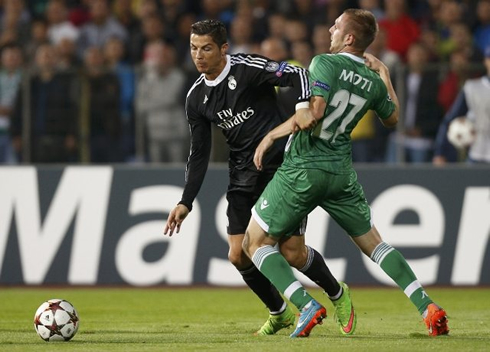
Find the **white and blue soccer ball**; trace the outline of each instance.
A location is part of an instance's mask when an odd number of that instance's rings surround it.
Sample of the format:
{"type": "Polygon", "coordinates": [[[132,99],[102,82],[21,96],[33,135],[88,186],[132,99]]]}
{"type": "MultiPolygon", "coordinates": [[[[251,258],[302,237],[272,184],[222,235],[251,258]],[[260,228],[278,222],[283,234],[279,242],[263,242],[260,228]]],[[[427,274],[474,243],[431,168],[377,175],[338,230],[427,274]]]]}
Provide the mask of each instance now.
{"type": "Polygon", "coordinates": [[[448,129],[447,136],[449,141],[455,148],[459,149],[463,149],[467,148],[473,144],[476,138],[476,130],[474,124],[467,118],[463,116],[455,118],[450,124],[448,129]]]}
{"type": "Polygon", "coordinates": [[[35,314],[34,319],[34,327],[38,335],[45,341],[68,341],[77,333],[79,326],[79,316],[77,311],[71,303],[62,299],[50,299],[40,305],[35,314]]]}

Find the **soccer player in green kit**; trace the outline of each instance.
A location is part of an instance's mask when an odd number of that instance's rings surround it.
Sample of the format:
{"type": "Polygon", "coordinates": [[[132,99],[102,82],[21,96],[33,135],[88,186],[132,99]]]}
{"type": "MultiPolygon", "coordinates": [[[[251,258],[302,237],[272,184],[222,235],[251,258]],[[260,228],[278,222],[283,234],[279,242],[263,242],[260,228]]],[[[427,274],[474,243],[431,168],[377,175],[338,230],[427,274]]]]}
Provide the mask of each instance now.
{"type": "Polygon", "coordinates": [[[446,312],[431,300],[401,253],[383,241],[372,221],[371,210],[352,166],[350,133],[367,110],[374,110],[385,127],[394,127],[398,121],[399,103],[391,82],[387,67],[375,57],[364,52],[374,39],[378,30],[377,22],[371,12],[358,9],[348,9],[337,19],[331,29],[331,53],[314,56],[309,68],[312,97],[309,104],[311,116],[293,116],[290,120],[271,131],[258,146],[254,158],[257,168],[262,168],[262,158],[275,139],[293,132],[287,147],[283,163],[260,197],[252,210],[252,218],[247,229],[243,244],[244,250],[258,268],[301,312],[296,328],[290,337],[306,337],[326,316],[325,308],[310,295],[294,276],[288,264],[274,246],[281,237],[290,234],[296,223],[319,205],[347,232],[362,251],[380,266],[400,287],[422,315],[431,336],[449,334],[446,312]]]}

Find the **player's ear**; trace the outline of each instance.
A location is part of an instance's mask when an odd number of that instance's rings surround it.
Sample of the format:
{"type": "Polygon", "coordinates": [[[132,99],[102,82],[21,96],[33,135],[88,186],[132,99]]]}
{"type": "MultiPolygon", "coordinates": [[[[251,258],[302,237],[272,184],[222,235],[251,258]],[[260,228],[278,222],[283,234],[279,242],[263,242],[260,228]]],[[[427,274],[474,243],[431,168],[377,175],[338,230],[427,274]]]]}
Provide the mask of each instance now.
{"type": "Polygon", "coordinates": [[[225,56],[227,51],[228,51],[229,45],[228,43],[224,43],[222,46],[220,52],[221,50],[221,56],[223,57],[225,56]]]}
{"type": "Polygon", "coordinates": [[[345,35],[344,41],[344,45],[347,46],[352,46],[354,44],[355,38],[353,34],[349,33],[345,35]]]}

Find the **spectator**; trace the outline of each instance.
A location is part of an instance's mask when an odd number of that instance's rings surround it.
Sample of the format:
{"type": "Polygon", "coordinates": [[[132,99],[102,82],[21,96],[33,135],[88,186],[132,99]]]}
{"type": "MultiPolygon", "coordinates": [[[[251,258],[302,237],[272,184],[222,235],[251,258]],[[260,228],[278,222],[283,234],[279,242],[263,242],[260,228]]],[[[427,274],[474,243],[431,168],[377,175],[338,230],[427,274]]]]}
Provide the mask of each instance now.
{"type": "Polygon", "coordinates": [[[426,48],[419,43],[414,43],[410,47],[407,53],[407,65],[408,71],[405,78],[405,86],[404,107],[402,105],[404,129],[402,133],[397,132],[392,132],[389,139],[387,157],[387,162],[397,162],[397,150],[403,147],[405,158],[400,161],[415,163],[430,162],[432,159],[432,150],[435,136],[443,114],[442,109],[437,103],[438,85],[438,71],[433,68],[427,68],[428,60],[428,52],[426,48]]]}
{"type": "Polygon", "coordinates": [[[307,68],[309,65],[313,56],[313,49],[311,45],[308,41],[295,41],[291,46],[291,52],[292,60],[296,62],[301,66],[307,68]]]}
{"type": "Polygon", "coordinates": [[[434,63],[438,62],[442,60],[439,50],[439,43],[440,39],[438,34],[436,30],[431,28],[423,28],[420,36],[418,42],[424,45],[428,52],[429,57],[428,61],[434,63]]]}
{"type": "Polygon", "coordinates": [[[85,78],[88,85],[88,96],[86,96],[89,102],[89,117],[81,123],[88,123],[90,134],[90,161],[97,163],[118,162],[122,161],[120,150],[120,135],[121,131],[120,104],[120,88],[117,76],[113,73],[108,71],[104,64],[104,58],[101,49],[95,46],[88,49],[85,54],[84,61],[85,78]]]}
{"type": "Polygon", "coordinates": [[[449,55],[453,49],[454,44],[451,39],[451,27],[456,24],[460,23],[462,20],[462,16],[463,12],[462,5],[458,1],[454,0],[449,0],[442,2],[439,9],[438,20],[436,23],[436,28],[439,38],[439,53],[442,58],[446,60],[448,59],[449,55]]]}
{"type": "Polygon", "coordinates": [[[477,6],[476,13],[478,21],[478,24],[474,32],[474,37],[476,44],[482,52],[485,48],[490,47],[490,0],[479,0],[477,6]]]}
{"type": "MultiPolygon", "coordinates": [[[[390,130],[385,128],[382,124],[378,123],[377,118],[373,111],[368,111],[358,124],[354,129],[351,135],[352,143],[352,157],[354,162],[380,162],[385,161],[388,138],[390,130]]],[[[391,77],[392,82],[396,85],[397,72],[402,69],[402,61],[399,54],[387,47],[387,34],[385,29],[380,28],[376,37],[370,46],[368,47],[367,52],[372,54],[379,59],[388,67],[391,77]]],[[[374,4],[367,4],[366,6],[374,6],[374,4]]]]}
{"type": "Polygon", "coordinates": [[[462,86],[468,77],[469,71],[469,61],[467,55],[462,51],[454,51],[450,56],[449,69],[439,86],[438,95],[438,102],[443,108],[445,113],[449,110],[462,86]]]}
{"type": "MultiPolygon", "coordinates": [[[[391,131],[378,122],[376,116],[370,111],[361,120],[352,133],[353,149],[353,161],[362,162],[381,162],[385,160],[388,140],[388,136],[391,131]]],[[[368,47],[367,51],[379,59],[388,67],[393,84],[396,85],[398,72],[401,72],[403,67],[402,61],[398,53],[388,48],[387,43],[387,34],[385,29],[380,28],[377,35],[372,44],[368,47]]]]}
{"type": "Polygon", "coordinates": [[[46,14],[48,22],[48,36],[51,43],[56,46],[60,44],[63,39],[67,38],[74,42],[78,41],[79,33],[79,29],[68,20],[68,10],[63,0],[50,0],[48,4],[47,10],[46,14]]]}
{"type": "Polygon", "coordinates": [[[191,13],[187,13],[180,16],[178,23],[177,34],[178,35],[175,41],[176,54],[179,59],[180,57],[180,66],[186,71],[186,75],[189,77],[187,87],[189,89],[197,78],[197,75],[194,64],[192,61],[190,53],[190,44],[189,42],[191,25],[196,22],[196,18],[195,14],[191,13]]]}
{"type": "Polygon", "coordinates": [[[190,13],[186,11],[186,1],[182,0],[160,0],[161,8],[161,14],[164,22],[167,26],[167,36],[175,43],[176,38],[178,37],[178,33],[179,21],[183,14],[190,13]]]}
{"type": "Polygon", "coordinates": [[[234,15],[232,10],[233,0],[200,0],[201,12],[199,17],[205,19],[214,19],[219,20],[224,23],[227,28],[229,28],[233,19],[234,15]]]}
{"type": "Polygon", "coordinates": [[[135,95],[135,75],[132,67],[124,61],[125,51],[124,44],[119,38],[112,38],[105,44],[104,53],[105,59],[109,70],[116,74],[119,80],[120,92],[120,106],[121,128],[121,151],[123,161],[130,161],[134,159],[135,148],[134,133],[134,118],[133,103],[135,95]]]}
{"type": "Polygon", "coordinates": [[[70,22],[74,25],[79,28],[86,24],[86,23],[90,21],[90,4],[93,0],[81,0],[77,2],[77,5],[70,8],[68,17],[70,22]]]}
{"type": "Polygon", "coordinates": [[[372,12],[375,17],[377,21],[379,21],[385,17],[385,13],[381,5],[381,0],[359,0],[359,8],[372,12]]]}
{"type": "Polygon", "coordinates": [[[113,13],[117,21],[131,34],[140,26],[140,22],[135,12],[133,4],[135,2],[132,0],[114,0],[112,4],[113,13]]]}
{"type": "MultiPolygon", "coordinates": [[[[130,55],[130,48],[135,46],[135,44],[140,40],[141,36],[141,22],[137,14],[137,8],[134,4],[134,0],[115,0],[112,7],[116,20],[127,30],[128,36],[127,41],[125,44],[125,60],[128,60],[129,63],[132,63],[132,59],[130,55]]],[[[136,3],[141,5],[141,0],[136,3]]],[[[133,63],[137,64],[140,62],[135,62],[133,63]]]]}
{"type": "Polygon", "coordinates": [[[314,55],[317,55],[325,53],[330,53],[331,35],[330,30],[329,32],[330,26],[323,24],[319,24],[314,27],[313,31],[312,36],[313,51],[314,55]]]}
{"type": "Polygon", "coordinates": [[[31,24],[31,36],[29,40],[24,47],[24,52],[26,60],[28,65],[34,65],[35,58],[38,47],[45,44],[49,44],[48,31],[48,24],[44,19],[40,18],[41,19],[35,19],[31,24]]]}
{"type": "Polygon", "coordinates": [[[111,14],[110,9],[108,4],[108,0],[93,0],[89,3],[91,20],[82,26],[80,33],[80,36],[78,42],[78,52],[81,57],[85,57],[85,51],[87,48],[98,47],[100,50],[110,38],[115,37],[119,38],[126,43],[128,35],[126,30],[111,14]]]}
{"type": "Polygon", "coordinates": [[[11,122],[11,118],[16,98],[18,94],[22,78],[22,53],[20,47],[13,45],[3,47],[1,54],[0,87],[0,164],[5,163],[14,163],[16,160],[9,133],[11,122]]]}
{"type": "Polygon", "coordinates": [[[162,20],[160,16],[156,14],[149,14],[144,20],[141,25],[143,30],[136,36],[135,36],[130,44],[129,53],[132,63],[141,63],[144,59],[144,52],[145,48],[148,44],[156,42],[165,41],[166,37],[166,27],[162,20]]]}
{"type": "Polygon", "coordinates": [[[463,52],[468,59],[470,63],[481,63],[483,58],[482,52],[475,44],[469,27],[464,23],[460,22],[455,24],[451,25],[450,30],[450,37],[448,41],[448,48],[450,53],[457,51],[463,52]]]}
{"type": "Polygon", "coordinates": [[[387,44],[388,48],[398,53],[403,60],[405,60],[408,49],[412,43],[418,40],[420,33],[420,29],[416,22],[409,17],[405,0],[385,0],[384,2],[386,14],[385,18],[379,21],[379,27],[385,30],[387,34],[387,44]]]}
{"type": "Polygon", "coordinates": [[[324,17],[327,10],[327,5],[324,3],[311,0],[293,0],[293,6],[291,15],[301,20],[301,22],[306,24],[308,32],[311,32],[313,28],[316,24],[325,22],[324,17]]]}
{"type": "Polygon", "coordinates": [[[159,9],[158,5],[157,0],[141,0],[136,3],[136,16],[139,20],[140,24],[145,22],[146,19],[150,16],[159,15],[159,9]]]}
{"type": "Polygon", "coordinates": [[[280,13],[272,13],[268,18],[268,29],[269,37],[275,37],[279,38],[284,39],[285,35],[286,26],[287,20],[284,14],[280,13]]]}
{"type": "Polygon", "coordinates": [[[171,45],[159,42],[148,44],[145,57],[143,74],[139,80],[137,86],[136,105],[138,118],[145,127],[149,162],[185,162],[188,151],[189,132],[184,110],[184,100],[185,76],[182,70],[176,66],[175,50],[171,45]]]}
{"type": "MultiPolygon", "coordinates": [[[[260,46],[260,54],[279,63],[286,62],[296,66],[300,66],[299,62],[291,60],[291,56],[284,40],[272,37],[264,40],[260,46]]],[[[293,89],[293,87],[276,87],[276,91],[278,96],[277,98],[279,110],[284,120],[293,115],[295,111],[296,99],[299,94],[297,90],[293,89]]]]}
{"type": "Polygon", "coordinates": [[[246,16],[236,16],[231,24],[230,35],[230,54],[241,53],[248,53],[252,51],[252,44],[253,28],[252,17],[246,16]]]}
{"type": "Polygon", "coordinates": [[[298,18],[290,18],[286,20],[285,35],[285,39],[287,40],[288,46],[297,41],[308,40],[309,36],[310,36],[307,25],[302,21],[298,18]]]}
{"type": "Polygon", "coordinates": [[[76,50],[76,43],[71,39],[67,37],[61,39],[59,43],[55,47],[57,55],[57,69],[60,71],[69,71],[73,72],[81,66],[81,60],[78,58],[76,50]]]}
{"type": "Polygon", "coordinates": [[[0,15],[0,32],[2,32],[2,37],[4,37],[3,32],[6,32],[6,36],[10,38],[7,43],[13,44],[15,42],[22,47],[28,42],[30,35],[30,27],[31,17],[28,10],[26,9],[24,0],[3,0],[3,11],[0,15]]]}
{"type": "Polygon", "coordinates": [[[447,138],[447,130],[450,122],[459,117],[465,117],[474,123],[476,134],[476,140],[470,147],[468,153],[468,161],[472,163],[490,163],[490,62],[490,46],[484,51],[484,63],[486,70],[486,75],[479,78],[467,80],[451,108],[445,116],[439,128],[437,136],[433,163],[437,165],[442,165],[449,161],[457,161],[455,148],[450,144],[447,138]]]}
{"type": "Polygon", "coordinates": [[[78,120],[77,107],[78,91],[75,76],[71,74],[56,72],[56,53],[54,47],[45,43],[38,48],[35,59],[35,71],[29,81],[29,92],[27,96],[30,100],[26,102],[22,93],[18,95],[12,123],[12,134],[16,151],[23,156],[22,161],[38,163],[74,162],[78,160],[77,140],[78,136],[78,120]],[[24,126],[24,109],[27,105],[30,116],[30,126],[24,126]],[[25,134],[24,127],[30,132],[27,139],[22,138],[25,134]]]}
{"type": "Polygon", "coordinates": [[[397,70],[402,66],[402,61],[399,54],[388,47],[387,38],[388,40],[388,34],[384,28],[380,28],[376,37],[370,46],[368,47],[367,52],[372,54],[379,59],[387,66],[389,70],[392,75],[391,79],[395,81],[395,77],[397,70]]]}

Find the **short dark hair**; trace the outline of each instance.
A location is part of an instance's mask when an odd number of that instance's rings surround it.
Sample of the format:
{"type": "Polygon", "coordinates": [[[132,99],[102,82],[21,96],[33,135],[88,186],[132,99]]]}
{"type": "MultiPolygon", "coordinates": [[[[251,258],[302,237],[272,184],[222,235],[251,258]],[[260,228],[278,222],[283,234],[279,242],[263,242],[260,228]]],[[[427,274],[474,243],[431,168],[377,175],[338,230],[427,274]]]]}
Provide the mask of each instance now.
{"type": "Polygon", "coordinates": [[[348,26],[348,31],[352,31],[356,40],[355,41],[354,46],[359,49],[364,50],[373,42],[377,34],[378,30],[378,25],[375,17],[370,11],[362,9],[348,9],[343,12],[349,17],[348,26]]]}
{"type": "Polygon", "coordinates": [[[213,20],[203,20],[195,23],[191,25],[191,34],[202,35],[206,35],[210,36],[215,43],[221,48],[223,44],[227,43],[227,31],[225,25],[221,21],[213,20]]]}

